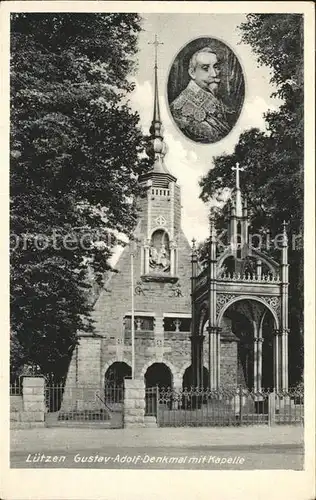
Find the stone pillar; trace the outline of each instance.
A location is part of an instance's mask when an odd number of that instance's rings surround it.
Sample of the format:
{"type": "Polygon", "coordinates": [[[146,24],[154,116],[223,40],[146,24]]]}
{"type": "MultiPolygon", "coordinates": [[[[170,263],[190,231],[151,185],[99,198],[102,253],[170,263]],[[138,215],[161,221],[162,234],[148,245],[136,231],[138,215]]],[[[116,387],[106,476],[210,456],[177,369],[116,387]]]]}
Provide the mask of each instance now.
{"type": "Polygon", "coordinates": [[[254,338],[254,367],[253,365],[254,373],[254,391],[257,391],[258,389],[258,338],[254,338]]]}
{"type": "Polygon", "coordinates": [[[281,338],[282,350],[281,349],[282,355],[282,389],[286,391],[288,390],[288,330],[284,329],[282,332],[281,338]]]}
{"type": "Polygon", "coordinates": [[[257,390],[260,391],[262,390],[262,347],[263,339],[264,338],[260,337],[257,339],[258,343],[258,349],[257,353],[258,359],[258,366],[257,373],[258,379],[257,390]]]}
{"type": "Polygon", "coordinates": [[[216,341],[216,374],[217,376],[216,380],[217,388],[219,388],[221,383],[220,376],[221,353],[221,337],[220,333],[221,329],[219,328],[217,328],[216,341]]]}
{"type": "Polygon", "coordinates": [[[210,258],[209,265],[209,325],[208,329],[209,333],[209,386],[212,390],[218,388],[219,380],[219,354],[220,346],[219,329],[216,327],[217,323],[217,313],[216,309],[217,295],[217,262],[216,253],[217,241],[214,223],[211,219],[211,229],[209,253],[210,258]]]}
{"type": "Polygon", "coordinates": [[[216,327],[209,327],[209,389],[217,389],[219,385],[220,358],[220,352],[219,354],[220,346],[220,338],[219,329],[216,327]]]}
{"type": "Polygon", "coordinates": [[[280,339],[279,330],[275,330],[274,333],[274,387],[277,392],[280,388],[280,339]]]}
{"type": "Polygon", "coordinates": [[[37,423],[41,423],[44,427],[45,403],[45,381],[44,377],[27,377],[27,376],[23,378],[23,412],[21,412],[21,422],[37,423]]]}
{"type": "Polygon", "coordinates": [[[193,335],[189,338],[191,339],[191,344],[192,366],[192,373],[193,379],[192,383],[194,387],[198,387],[202,386],[203,382],[203,347],[204,335],[193,335]]]}
{"type": "Polygon", "coordinates": [[[128,428],[135,427],[145,427],[145,384],[143,380],[139,379],[124,379],[124,427],[128,428]]]}
{"type": "Polygon", "coordinates": [[[276,404],[276,395],[274,391],[268,395],[268,422],[270,426],[275,424],[275,420],[276,404]]]}
{"type": "Polygon", "coordinates": [[[173,382],[173,389],[178,392],[182,390],[182,379],[179,377],[174,377],[173,382]]]}

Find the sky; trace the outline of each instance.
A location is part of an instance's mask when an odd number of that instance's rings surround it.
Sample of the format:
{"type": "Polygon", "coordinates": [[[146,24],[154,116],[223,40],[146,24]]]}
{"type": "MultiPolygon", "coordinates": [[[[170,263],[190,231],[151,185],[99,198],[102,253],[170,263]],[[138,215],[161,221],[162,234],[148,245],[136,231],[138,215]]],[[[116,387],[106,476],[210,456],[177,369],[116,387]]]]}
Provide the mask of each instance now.
{"type": "Polygon", "coordinates": [[[156,33],[163,45],[159,45],[158,54],[158,81],[161,117],[164,130],[164,137],[168,150],[165,158],[165,162],[170,172],[177,177],[182,192],[182,227],[190,242],[193,237],[199,242],[208,237],[209,229],[208,217],[209,207],[199,199],[200,191],[198,180],[213,167],[213,158],[224,153],[232,153],[241,133],[252,127],[265,128],[263,114],[269,109],[277,109],[281,102],[270,97],[275,88],[269,82],[271,76],[268,67],[259,67],[250,46],[241,43],[241,35],[237,27],[247,19],[245,14],[156,14],[141,14],[143,18],[142,26],[143,30],[139,38],[138,69],[135,76],[136,89],[131,96],[131,105],[139,114],[143,131],[148,134],[153,112],[154,46],[148,43],[153,41],[156,33]],[[245,83],[245,98],[242,112],[233,130],[222,140],[214,144],[197,144],[185,138],[173,123],[167,105],[167,83],[169,70],[175,57],[182,47],[192,40],[202,36],[219,38],[232,49],[240,62],[244,73],[245,83]]]}

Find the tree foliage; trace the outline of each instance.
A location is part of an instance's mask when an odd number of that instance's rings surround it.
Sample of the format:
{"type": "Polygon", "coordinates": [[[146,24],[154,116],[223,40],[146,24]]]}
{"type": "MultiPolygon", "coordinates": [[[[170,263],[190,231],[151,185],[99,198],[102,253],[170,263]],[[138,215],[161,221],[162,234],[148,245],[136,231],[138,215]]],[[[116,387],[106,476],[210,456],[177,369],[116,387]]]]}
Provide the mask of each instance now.
{"type": "MultiPolygon", "coordinates": [[[[250,45],[258,61],[258,65],[267,65],[271,70],[271,82],[277,86],[273,95],[282,99],[282,103],[277,111],[270,111],[265,114],[266,132],[253,128],[242,133],[233,153],[219,156],[214,159],[214,167],[201,181],[201,197],[205,202],[215,197],[221,200],[223,188],[233,188],[235,181],[231,169],[238,161],[245,170],[242,174],[242,189],[248,200],[252,232],[263,233],[268,229],[275,235],[280,232],[282,221],[287,220],[288,224],[290,246],[289,251],[290,275],[290,325],[292,332],[290,339],[290,352],[293,378],[298,378],[301,370],[302,359],[303,307],[303,252],[300,237],[303,233],[303,220],[304,184],[303,180],[304,142],[303,31],[303,16],[295,14],[250,14],[240,28],[242,41],[250,45]],[[301,351],[300,360],[296,355],[301,351]]],[[[218,227],[223,227],[224,221],[223,212],[215,209],[218,227]]]]}
{"type": "Polygon", "coordinates": [[[144,139],[138,127],[139,116],[132,112],[128,104],[128,94],[133,88],[130,76],[134,71],[140,20],[138,14],[32,14],[18,13],[11,17],[11,168],[10,187],[11,215],[11,327],[29,362],[39,365],[44,373],[53,373],[57,379],[64,375],[77,338],[76,331],[94,331],[90,317],[91,305],[91,272],[95,282],[101,284],[104,272],[109,269],[108,260],[117,241],[113,234],[122,233],[129,235],[138,217],[133,197],[139,193],[138,176],[148,168],[146,160],[140,160],[144,147],[144,139]]]}

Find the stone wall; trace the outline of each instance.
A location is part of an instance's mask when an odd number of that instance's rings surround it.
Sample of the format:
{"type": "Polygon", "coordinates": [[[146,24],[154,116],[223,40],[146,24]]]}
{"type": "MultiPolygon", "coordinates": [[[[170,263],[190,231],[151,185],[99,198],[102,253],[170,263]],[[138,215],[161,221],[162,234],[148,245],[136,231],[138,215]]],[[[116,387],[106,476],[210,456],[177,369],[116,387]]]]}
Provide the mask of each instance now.
{"type": "Polygon", "coordinates": [[[10,420],[11,428],[21,428],[44,427],[45,413],[45,379],[42,377],[23,377],[23,383],[22,396],[10,396],[10,420]]]}
{"type": "Polygon", "coordinates": [[[227,387],[237,387],[237,342],[233,340],[226,340],[221,342],[221,350],[220,357],[221,355],[220,364],[220,385],[227,387]]]}

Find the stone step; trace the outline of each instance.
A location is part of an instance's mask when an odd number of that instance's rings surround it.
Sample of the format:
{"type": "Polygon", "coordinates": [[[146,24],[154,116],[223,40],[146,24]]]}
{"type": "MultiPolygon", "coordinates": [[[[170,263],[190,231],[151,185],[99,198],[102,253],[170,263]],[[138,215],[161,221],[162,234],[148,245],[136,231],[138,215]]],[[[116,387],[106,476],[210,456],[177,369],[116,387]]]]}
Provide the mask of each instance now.
{"type": "Polygon", "coordinates": [[[155,416],[145,416],[144,419],[144,423],[146,428],[157,428],[157,421],[155,416]]]}
{"type": "Polygon", "coordinates": [[[53,423],[51,422],[47,422],[46,425],[47,428],[57,427],[78,428],[88,428],[107,429],[111,429],[122,428],[122,425],[116,425],[112,423],[109,421],[103,421],[105,422],[99,421],[64,421],[60,420],[58,421],[53,423]]]}

